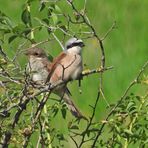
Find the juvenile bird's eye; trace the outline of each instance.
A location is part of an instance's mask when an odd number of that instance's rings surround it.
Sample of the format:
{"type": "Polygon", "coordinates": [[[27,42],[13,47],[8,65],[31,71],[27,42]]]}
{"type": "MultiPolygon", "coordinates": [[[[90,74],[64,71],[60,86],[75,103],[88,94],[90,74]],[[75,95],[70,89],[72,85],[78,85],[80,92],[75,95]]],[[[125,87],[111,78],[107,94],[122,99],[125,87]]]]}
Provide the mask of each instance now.
{"type": "Polygon", "coordinates": [[[36,52],[33,54],[37,56],[39,54],[36,52]]]}

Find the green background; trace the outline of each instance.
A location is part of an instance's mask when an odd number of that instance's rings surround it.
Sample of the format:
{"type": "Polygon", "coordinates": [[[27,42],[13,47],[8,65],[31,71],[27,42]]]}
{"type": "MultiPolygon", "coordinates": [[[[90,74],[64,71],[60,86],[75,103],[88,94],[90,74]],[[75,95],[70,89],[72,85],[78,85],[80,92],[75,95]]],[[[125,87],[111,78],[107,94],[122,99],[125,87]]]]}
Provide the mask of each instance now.
{"type": "MultiPolygon", "coordinates": [[[[148,0],[123,0],[125,1],[117,0],[88,0],[86,7],[88,16],[97,33],[102,38],[115,20],[117,23],[117,28],[110,33],[108,37],[104,40],[104,44],[106,57],[106,66],[112,66],[114,67],[111,71],[106,71],[104,75],[103,82],[104,93],[106,98],[109,103],[113,103],[120,98],[131,81],[135,78],[143,64],[148,58],[148,25],[147,12],[148,0]]],[[[78,82],[73,82],[69,85],[72,95],[73,99],[75,102],[86,116],[91,116],[91,109],[88,105],[93,105],[95,101],[97,96],[97,92],[99,85],[99,79],[97,74],[95,74],[90,76],[83,79],[81,88],[82,94],[79,93],[78,82]]],[[[83,59],[88,68],[93,69],[99,67],[100,63],[100,50],[96,40],[92,39],[84,40],[86,45],[83,51],[83,59]]],[[[10,17],[17,25],[21,20],[21,15],[23,8],[24,0],[0,0],[0,10],[10,17]]],[[[96,121],[103,119],[107,110],[106,108],[107,104],[102,97],[97,108],[97,113],[95,117],[96,121]]],[[[42,46],[48,52],[55,56],[59,54],[61,50],[57,42],[53,41],[55,42],[50,42],[42,46]]],[[[10,54],[10,56],[14,54],[19,44],[19,41],[14,41],[11,45],[5,44],[3,45],[5,50],[10,54]]],[[[39,41],[45,40],[49,35],[43,31],[41,33],[35,34],[35,38],[39,41]]],[[[60,4],[60,8],[68,14],[70,7],[61,0],[60,4]]],[[[63,127],[65,122],[59,114],[60,118],[53,119],[55,120],[59,120],[64,124],[60,124],[55,121],[53,121],[54,125],[56,123],[58,127],[61,127],[61,131],[65,129],[63,127]]],[[[34,17],[39,16],[37,11],[38,5],[34,5],[31,11],[34,17]]],[[[142,94],[142,92],[146,90],[142,88],[134,87],[132,91],[138,94],[142,94]]],[[[80,10],[83,5],[85,1],[75,0],[75,4],[80,10]]],[[[22,67],[24,67],[27,60],[22,54],[19,60],[22,64],[22,67]]],[[[72,118],[70,114],[69,113],[69,118],[72,118]]]]}

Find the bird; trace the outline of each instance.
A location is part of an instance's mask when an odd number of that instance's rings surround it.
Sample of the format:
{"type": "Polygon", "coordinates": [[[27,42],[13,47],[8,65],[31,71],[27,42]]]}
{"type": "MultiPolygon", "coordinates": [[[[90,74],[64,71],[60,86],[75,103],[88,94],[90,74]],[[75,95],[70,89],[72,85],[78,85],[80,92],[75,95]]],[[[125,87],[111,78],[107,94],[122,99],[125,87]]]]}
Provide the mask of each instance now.
{"type": "Polygon", "coordinates": [[[49,64],[50,66],[51,60],[50,62],[44,50],[40,48],[35,47],[31,47],[33,48],[30,48],[25,51],[25,55],[27,55],[29,59],[29,61],[27,65],[27,72],[30,72],[31,73],[31,77],[32,81],[36,84],[40,84],[40,85],[45,83],[46,80],[48,75],[49,75],[48,66],[49,64]]]}
{"type": "Polygon", "coordinates": [[[69,90],[66,84],[70,81],[80,79],[83,68],[82,57],[82,47],[84,47],[84,44],[82,40],[74,37],[75,38],[71,38],[66,42],[65,46],[64,51],[60,53],[57,57],[54,58],[53,61],[49,61],[47,56],[44,50],[40,48],[34,47],[36,48],[31,48],[26,51],[26,55],[29,57],[29,61],[28,68],[32,72],[32,79],[35,83],[40,84],[45,84],[47,83],[52,85],[59,81],[63,81],[64,83],[63,84],[56,87],[53,91],[53,93],[54,93],[64,100],[67,105],[68,108],[75,117],[80,118],[85,118],[85,117],[76,106],[72,100],[70,91],[69,90]]]}

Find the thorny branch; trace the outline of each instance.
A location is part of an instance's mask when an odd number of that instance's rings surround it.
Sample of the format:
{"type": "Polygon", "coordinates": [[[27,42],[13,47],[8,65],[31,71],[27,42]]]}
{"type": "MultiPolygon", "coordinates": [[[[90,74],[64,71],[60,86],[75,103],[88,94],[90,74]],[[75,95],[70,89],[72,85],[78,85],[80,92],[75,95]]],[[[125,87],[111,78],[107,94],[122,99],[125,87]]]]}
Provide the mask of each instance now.
{"type": "MultiPolygon", "coordinates": [[[[25,137],[25,141],[23,147],[27,147],[29,140],[33,132],[35,126],[39,118],[43,108],[50,95],[52,91],[55,87],[64,83],[63,81],[58,83],[57,83],[49,88],[50,87],[43,88],[32,96],[27,94],[28,91],[27,88],[29,86],[29,82],[26,82],[24,88],[23,95],[21,101],[16,106],[12,106],[0,112],[0,113],[2,116],[6,116],[10,110],[17,107],[18,108],[14,118],[14,120],[12,123],[12,129],[14,129],[17,124],[22,113],[26,108],[31,99],[35,98],[43,93],[49,92],[48,93],[48,95],[42,99],[36,111],[31,129],[30,128],[31,133],[25,137]]],[[[85,23],[91,30],[91,34],[97,39],[100,46],[102,55],[101,62],[101,68],[92,70],[87,70],[83,71],[82,76],[82,77],[90,75],[96,73],[101,73],[101,79],[102,79],[102,73],[107,70],[112,69],[112,67],[109,67],[105,68],[105,54],[103,44],[102,42],[103,40],[99,38],[94,28],[90,23],[90,22],[87,17],[83,14],[80,13],[75,7],[72,2],[69,1],[71,5],[73,10],[79,15],[82,17],[83,21],[78,23],[85,23]]],[[[90,127],[92,123],[95,113],[97,105],[100,95],[100,91],[99,89],[98,94],[94,107],[92,107],[93,109],[92,115],[90,118],[90,120],[85,130],[82,135],[82,140],[78,147],[80,147],[86,142],[85,138],[86,134],[86,131],[89,130],[90,127]]],[[[7,147],[12,134],[11,132],[6,132],[3,141],[3,147],[7,147]]],[[[2,73],[2,76],[14,83],[21,83],[20,81],[13,79],[8,75],[6,77],[6,75],[2,73]]],[[[60,28],[51,28],[48,26],[44,24],[41,24],[45,27],[52,29],[59,29],[64,33],[68,35],[70,35],[62,29],[60,28]]],[[[47,42],[51,40],[49,39],[46,40],[36,44],[33,44],[32,47],[34,47],[47,42]]],[[[53,35],[54,37],[61,46],[63,48],[64,48],[60,41],[53,32],[53,35]]],[[[114,27],[113,25],[112,27],[104,37],[105,38],[114,27]]],[[[68,17],[69,21],[72,23],[74,23],[70,17],[69,15],[68,17]]],[[[20,51],[18,49],[18,51],[15,56],[14,59],[17,57],[20,51]]],[[[102,84],[102,80],[99,83],[102,84]]],[[[21,48],[23,45],[22,43],[21,48]]],[[[102,86],[100,85],[101,87],[102,90],[102,86]]]]}
{"type": "MultiPolygon", "coordinates": [[[[79,133],[71,131],[69,135],[71,139],[74,143],[77,148],[81,148],[85,143],[91,141],[92,143],[92,148],[94,148],[103,130],[109,119],[112,115],[116,109],[125,98],[132,86],[139,83],[139,79],[141,75],[148,65],[148,60],[144,65],[137,76],[134,81],[132,81],[124,93],[119,100],[117,104],[113,107],[104,120],[100,125],[99,129],[92,128],[94,118],[96,111],[97,105],[101,96],[105,99],[104,95],[103,86],[103,73],[107,70],[114,68],[112,67],[106,67],[105,60],[105,51],[104,47],[103,42],[110,33],[117,26],[115,21],[102,38],[98,36],[97,32],[93,26],[90,22],[86,14],[86,0],[85,0],[84,9],[83,13],[76,8],[72,0],[66,0],[71,7],[74,12],[81,18],[80,21],[74,21],[70,15],[62,14],[67,20],[68,26],[71,24],[79,25],[80,24],[85,24],[90,30],[90,32],[86,32],[76,33],[69,30],[65,30],[58,26],[53,27],[46,24],[40,21],[40,24],[51,31],[54,39],[48,39],[32,45],[32,47],[35,47],[50,41],[55,40],[59,43],[62,48],[64,49],[63,45],[53,31],[58,30],[64,34],[64,39],[66,35],[68,36],[73,36],[81,34],[90,35],[85,38],[93,37],[97,39],[101,52],[101,64],[100,68],[92,69],[93,70],[87,69],[83,71],[81,76],[83,77],[91,75],[91,74],[100,73],[99,78],[99,87],[94,105],[92,107],[92,113],[86,126],[83,131],[79,133]],[[87,139],[87,134],[92,132],[94,135],[88,138],[87,139]],[[81,138],[78,143],[76,139],[74,139],[78,136],[82,137],[81,138]]],[[[5,80],[0,80],[0,84],[3,88],[9,83],[17,84],[22,85],[22,93],[17,97],[20,99],[17,103],[7,107],[4,110],[0,111],[0,115],[4,118],[9,117],[11,113],[10,112],[12,109],[15,110],[14,118],[10,125],[11,129],[10,131],[5,131],[5,135],[3,137],[1,144],[3,148],[8,147],[10,140],[23,112],[26,110],[27,106],[31,100],[35,99],[38,105],[32,118],[31,126],[27,130],[27,134],[26,132],[22,133],[24,134],[23,148],[27,147],[30,139],[35,130],[35,126],[39,123],[40,127],[40,133],[37,145],[39,148],[39,143],[44,140],[42,133],[45,127],[45,123],[42,124],[40,120],[42,111],[53,89],[60,85],[65,84],[64,80],[59,81],[52,85],[38,86],[34,85],[25,73],[25,81],[10,76],[6,69],[0,64],[0,77],[5,78],[5,80]],[[38,91],[31,94],[29,88],[33,86],[33,89],[38,89],[38,91]],[[44,94],[42,99],[40,101],[36,98],[41,95],[44,94]]],[[[13,62],[15,61],[18,55],[22,52],[20,49],[25,43],[25,42],[19,46],[17,51],[12,61],[13,62]]],[[[7,55],[0,46],[0,53],[6,61],[10,61],[7,55]]],[[[32,41],[31,39],[27,37],[27,40],[32,41]]],[[[63,73],[65,69],[63,66],[63,73]]]]}
{"type": "MultiPolygon", "coordinates": [[[[18,110],[15,115],[14,120],[12,124],[12,129],[14,129],[19,120],[20,117],[23,111],[26,109],[27,105],[30,101],[32,99],[42,94],[43,93],[44,93],[48,92],[49,94],[41,100],[40,104],[39,105],[35,114],[34,121],[32,125],[31,132],[33,132],[34,127],[36,124],[39,118],[43,108],[51,93],[53,89],[59,85],[61,85],[65,83],[64,81],[60,81],[58,82],[54,85],[53,83],[53,85],[49,87],[50,86],[45,86],[45,88],[42,88],[42,90],[38,92],[33,95],[32,96],[27,94],[28,90],[27,90],[29,82],[25,82],[27,83],[25,84],[23,94],[20,100],[24,100],[18,103],[18,105],[14,106],[12,106],[12,110],[15,106],[16,108],[17,106],[18,110]]],[[[9,139],[10,141],[11,135],[13,133],[9,132],[6,132],[3,140],[3,147],[7,147],[8,145],[9,139]]],[[[85,71],[82,73],[82,77],[90,75],[96,73],[102,72],[102,69],[98,70],[89,70],[85,71]]],[[[9,108],[2,111],[0,113],[2,116],[6,116],[6,112],[8,115],[8,113],[11,109],[10,106],[9,108]]],[[[25,141],[24,146],[25,148],[28,144],[29,139],[31,135],[31,134],[27,136],[25,141]]],[[[109,68],[105,68],[104,70],[108,70],[112,68],[113,67],[107,67],[109,68]]],[[[15,82],[14,80],[13,82],[15,82]]]]}
{"type": "Polygon", "coordinates": [[[101,55],[102,53],[101,58],[102,56],[101,61],[101,67],[104,68],[105,66],[105,52],[104,47],[102,41],[98,35],[97,34],[94,27],[93,28],[92,23],[91,25],[86,16],[86,15],[83,14],[79,12],[75,6],[72,1],[68,0],[67,0],[69,4],[70,4],[72,8],[77,14],[77,15],[82,16],[80,17],[84,20],[80,23],[85,23],[92,31],[93,35],[97,40],[100,46],[101,50],[101,55]]]}
{"type": "Polygon", "coordinates": [[[96,137],[92,145],[92,148],[94,148],[98,139],[100,136],[105,126],[108,122],[109,117],[113,114],[116,109],[121,103],[125,98],[127,94],[131,88],[132,87],[136,84],[140,83],[139,82],[139,78],[144,71],[147,67],[148,65],[148,60],[143,66],[142,68],[135,79],[133,80],[127,88],[124,93],[121,97],[118,102],[112,109],[108,114],[106,118],[104,119],[105,123],[104,121],[101,127],[100,126],[99,132],[98,132],[96,137]]]}
{"type": "MultiPolygon", "coordinates": [[[[92,117],[91,115],[90,120],[84,132],[84,134],[82,134],[82,138],[79,146],[78,146],[79,148],[82,147],[82,146],[85,142],[85,136],[92,123],[96,110],[97,105],[100,97],[100,93],[105,100],[107,103],[105,96],[104,98],[103,85],[102,87],[103,79],[103,74],[105,67],[105,50],[103,45],[103,41],[115,27],[116,23],[114,22],[110,29],[107,32],[102,39],[98,36],[95,29],[91,23],[90,22],[86,14],[84,13],[79,12],[78,10],[73,3],[73,1],[69,0],[66,1],[71,5],[71,6],[74,12],[82,18],[82,21],[77,23],[82,23],[88,26],[90,29],[92,33],[92,37],[95,37],[97,40],[100,46],[101,52],[101,68],[99,69],[102,69],[99,79],[99,88],[98,93],[95,104],[93,105],[95,106],[92,106],[93,111],[92,112],[92,117]]],[[[75,24],[77,22],[73,22],[71,18],[68,15],[68,18],[70,22],[75,24]]],[[[86,3],[85,4],[86,6],[86,3]]]]}
{"type": "Polygon", "coordinates": [[[52,88],[46,96],[46,92],[45,95],[44,94],[43,98],[38,106],[36,111],[35,114],[33,121],[33,122],[30,129],[31,133],[32,134],[27,135],[24,143],[23,146],[25,148],[27,147],[29,140],[31,136],[34,131],[34,128],[40,117],[42,111],[44,107],[44,106],[46,103],[52,91],[52,88]]]}

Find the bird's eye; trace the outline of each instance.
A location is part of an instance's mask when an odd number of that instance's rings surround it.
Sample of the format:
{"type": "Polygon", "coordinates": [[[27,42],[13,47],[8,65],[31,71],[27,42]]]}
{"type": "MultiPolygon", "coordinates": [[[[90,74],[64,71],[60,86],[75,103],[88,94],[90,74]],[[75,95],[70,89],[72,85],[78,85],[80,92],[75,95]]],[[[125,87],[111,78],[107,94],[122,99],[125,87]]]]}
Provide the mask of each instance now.
{"type": "Polygon", "coordinates": [[[37,56],[39,54],[36,52],[33,54],[37,56]]]}

